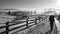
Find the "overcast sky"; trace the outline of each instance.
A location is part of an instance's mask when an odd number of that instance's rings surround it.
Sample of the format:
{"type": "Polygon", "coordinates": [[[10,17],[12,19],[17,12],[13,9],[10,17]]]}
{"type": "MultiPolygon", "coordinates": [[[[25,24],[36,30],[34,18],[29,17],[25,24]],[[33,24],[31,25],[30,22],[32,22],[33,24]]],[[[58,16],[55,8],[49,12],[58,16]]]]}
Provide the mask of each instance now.
{"type": "Polygon", "coordinates": [[[46,8],[49,7],[47,8],[51,7],[56,8],[60,8],[60,0],[0,0],[0,9],[7,8],[34,8],[32,9],[37,8],[46,8]]]}

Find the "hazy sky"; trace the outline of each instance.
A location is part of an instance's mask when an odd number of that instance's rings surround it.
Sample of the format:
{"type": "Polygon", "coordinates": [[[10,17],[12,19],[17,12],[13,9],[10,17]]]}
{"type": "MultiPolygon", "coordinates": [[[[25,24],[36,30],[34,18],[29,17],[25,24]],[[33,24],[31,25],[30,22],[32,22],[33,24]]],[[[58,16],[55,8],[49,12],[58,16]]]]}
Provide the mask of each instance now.
{"type": "Polygon", "coordinates": [[[51,7],[56,8],[60,8],[60,0],[0,0],[0,9],[7,8],[44,8],[49,7],[47,8],[51,7]]]}

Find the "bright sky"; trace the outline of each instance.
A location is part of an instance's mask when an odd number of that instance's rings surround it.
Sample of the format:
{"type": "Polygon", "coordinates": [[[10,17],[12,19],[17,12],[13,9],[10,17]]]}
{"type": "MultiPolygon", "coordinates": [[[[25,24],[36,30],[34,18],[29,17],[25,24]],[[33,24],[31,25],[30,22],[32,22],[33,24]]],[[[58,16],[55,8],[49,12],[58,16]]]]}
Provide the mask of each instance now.
{"type": "Polygon", "coordinates": [[[0,9],[5,8],[28,8],[32,9],[39,8],[46,8],[47,6],[47,8],[51,7],[56,8],[60,8],[60,6],[57,5],[60,5],[60,0],[0,0],[0,9]],[[58,1],[58,2],[57,3],[57,1],[58,1]]]}
{"type": "Polygon", "coordinates": [[[60,9],[60,0],[57,0],[56,6],[57,5],[60,9]]]}
{"type": "Polygon", "coordinates": [[[16,8],[21,9],[19,8],[23,9],[27,9],[25,10],[29,9],[33,9],[46,8],[52,8],[50,7],[55,8],[60,8],[60,0],[0,0],[0,9],[9,8],[16,8]]]}

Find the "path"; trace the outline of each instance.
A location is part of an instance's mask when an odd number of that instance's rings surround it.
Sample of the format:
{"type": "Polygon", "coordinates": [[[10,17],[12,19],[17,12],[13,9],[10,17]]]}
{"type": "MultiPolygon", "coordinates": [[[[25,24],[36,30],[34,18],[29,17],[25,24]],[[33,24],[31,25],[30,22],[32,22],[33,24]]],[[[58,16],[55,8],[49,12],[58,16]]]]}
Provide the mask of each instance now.
{"type": "MultiPolygon", "coordinates": [[[[43,21],[39,23],[35,26],[31,28],[27,29],[27,32],[25,29],[23,33],[23,31],[17,33],[20,34],[44,34],[50,30],[50,27],[48,18],[43,21]]],[[[53,30],[51,34],[56,34],[57,33],[56,30],[57,30],[55,24],[54,25],[53,30]]],[[[15,34],[17,34],[16,32],[15,34]]]]}
{"type": "MultiPolygon", "coordinates": [[[[34,28],[29,29],[27,33],[25,34],[44,34],[50,30],[49,26],[49,22],[47,18],[46,20],[43,21],[41,25],[41,23],[37,24],[34,28]]],[[[56,28],[55,25],[51,34],[56,34],[57,32],[56,33],[56,28]]]]}

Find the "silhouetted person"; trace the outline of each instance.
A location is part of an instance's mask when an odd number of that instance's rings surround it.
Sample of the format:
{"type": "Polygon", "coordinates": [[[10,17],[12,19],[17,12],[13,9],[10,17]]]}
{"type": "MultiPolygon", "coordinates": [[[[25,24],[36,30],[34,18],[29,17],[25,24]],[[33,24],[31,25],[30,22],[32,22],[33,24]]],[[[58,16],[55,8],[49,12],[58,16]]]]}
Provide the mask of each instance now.
{"type": "Polygon", "coordinates": [[[54,16],[52,15],[49,17],[50,25],[51,30],[53,30],[54,18],[54,16]]]}
{"type": "Polygon", "coordinates": [[[49,34],[47,33],[51,34],[52,30],[53,30],[54,20],[54,16],[52,15],[51,14],[49,18],[50,24],[50,31],[49,31],[45,34],[49,34]]]}
{"type": "Polygon", "coordinates": [[[54,16],[52,15],[51,14],[49,18],[50,24],[50,32],[48,33],[51,33],[53,29],[54,21],[54,16]]]}

